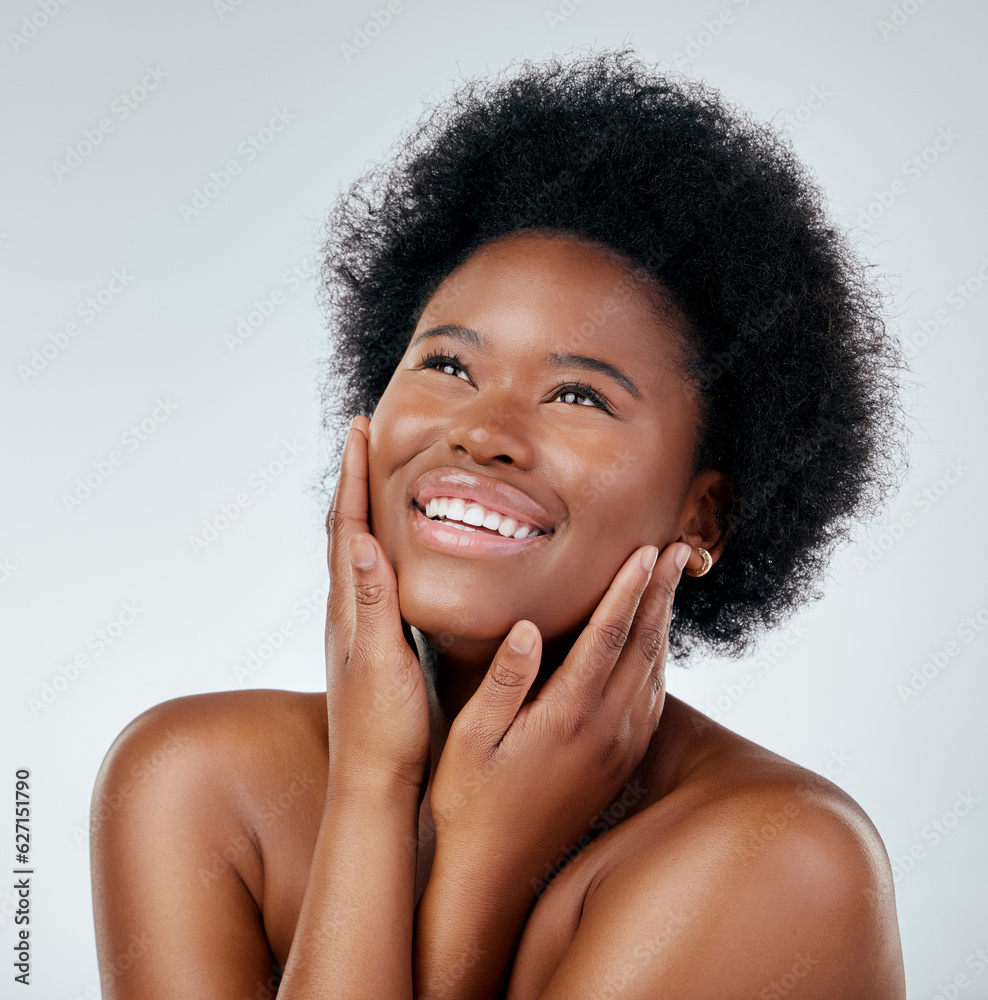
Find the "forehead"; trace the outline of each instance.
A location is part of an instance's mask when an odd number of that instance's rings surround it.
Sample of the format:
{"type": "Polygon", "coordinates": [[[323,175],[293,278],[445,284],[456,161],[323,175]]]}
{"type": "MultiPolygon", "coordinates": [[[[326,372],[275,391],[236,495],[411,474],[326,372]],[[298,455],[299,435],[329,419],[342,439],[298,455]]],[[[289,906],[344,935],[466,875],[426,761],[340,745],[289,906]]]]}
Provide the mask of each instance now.
{"type": "Polygon", "coordinates": [[[572,351],[602,357],[617,355],[635,370],[637,383],[680,377],[682,325],[672,309],[663,302],[659,288],[605,247],[567,235],[518,232],[483,245],[442,281],[423,309],[412,336],[444,324],[461,324],[477,330],[486,345],[515,352],[530,350],[572,351]]]}

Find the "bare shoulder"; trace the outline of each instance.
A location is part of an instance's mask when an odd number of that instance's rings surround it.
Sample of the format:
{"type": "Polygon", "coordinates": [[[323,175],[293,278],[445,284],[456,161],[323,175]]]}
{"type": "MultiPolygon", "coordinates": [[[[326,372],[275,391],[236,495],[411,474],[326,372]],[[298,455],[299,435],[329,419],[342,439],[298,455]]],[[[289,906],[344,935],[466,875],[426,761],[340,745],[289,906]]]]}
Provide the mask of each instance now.
{"type": "MultiPolygon", "coordinates": [[[[273,689],[255,689],[198,694],[174,698],[151,707],[127,724],[111,745],[104,761],[104,767],[113,763],[120,754],[130,755],[153,749],[179,756],[178,749],[220,751],[226,760],[229,754],[255,754],[266,741],[280,741],[286,727],[295,730],[302,738],[324,734],[326,724],[325,695],[321,693],[304,693],[273,689]]],[[[199,760],[209,768],[210,760],[199,760]]]]}
{"type": "MultiPolygon", "coordinates": [[[[717,725],[705,754],[700,754],[669,795],[657,803],[650,816],[665,835],[690,835],[699,850],[714,850],[747,877],[762,864],[775,870],[782,863],[822,870],[828,866],[835,868],[838,879],[828,878],[825,886],[836,892],[848,887],[877,890],[891,870],[881,836],[864,810],[848,793],[826,778],[717,725]]],[[[652,864],[662,864],[660,845],[654,842],[646,855],[652,864]]]]}
{"type": "Polygon", "coordinates": [[[640,914],[654,920],[656,950],[670,949],[670,976],[690,973],[690,949],[682,944],[699,931],[725,960],[707,987],[724,996],[758,995],[769,1000],[776,996],[904,997],[904,983],[891,868],[882,839],[868,815],[850,795],[829,780],[719,726],[674,791],[641,813],[636,852],[621,851],[588,892],[587,912],[614,913],[635,891],[640,914]]]}
{"type": "Polygon", "coordinates": [[[151,707],[127,724],[111,745],[101,766],[94,791],[91,823],[98,828],[104,818],[118,815],[126,803],[141,801],[144,812],[161,807],[173,799],[197,807],[196,820],[185,835],[203,840],[240,843],[235,866],[250,886],[259,881],[260,832],[273,805],[283,793],[314,798],[325,773],[327,744],[325,694],[259,689],[198,694],[175,698],[151,707]],[[243,847],[245,837],[252,842],[253,852],[243,847]]]}
{"type": "Polygon", "coordinates": [[[126,725],[110,746],[98,773],[92,799],[90,837],[95,919],[104,997],[163,996],[196,992],[208,985],[218,993],[242,988],[249,995],[272,978],[275,958],[263,913],[266,872],[261,824],[289,776],[304,776],[293,801],[310,804],[313,815],[321,808],[320,767],[325,767],[325,695],[272,690],[251,690],[187,696],[157,704],[126,725]],[[186,957],[178,969],[173,956],[186,957]]]}
{"type": "Polygon", "coordinates": [[[667,991],[678,997],[842,998],[904,1000],[905,984],[891,869],[880,835],[859,803],[832,782],[719,726],[680,703],[680,739],[665,746],[669,758],[681,753],[682,763],[672,787],[599,841],[601,852],[585,894],[578,925],[566,951],[535,997],[550,1000],[593,986],[603,995],[619,986],[628,1000],[667,991]]]}
{"type": "Polygon", "coordinates": [[[188,791],[196,787],[205,790],[220,784],[228,791],[231,767],[250,777],[271,761],[263,748],[275,738],[286,714],[311,727],[304,697],[291,692],[249,690],[190,695],[165,701],[142,712],[122,729],[109,747],[98,773],[92,806],[94,821],[100,814],[101,799],[113,798],[109,805],[113,812],[140,790],[162,792],[171,782],[180,782],[188,791]]]}

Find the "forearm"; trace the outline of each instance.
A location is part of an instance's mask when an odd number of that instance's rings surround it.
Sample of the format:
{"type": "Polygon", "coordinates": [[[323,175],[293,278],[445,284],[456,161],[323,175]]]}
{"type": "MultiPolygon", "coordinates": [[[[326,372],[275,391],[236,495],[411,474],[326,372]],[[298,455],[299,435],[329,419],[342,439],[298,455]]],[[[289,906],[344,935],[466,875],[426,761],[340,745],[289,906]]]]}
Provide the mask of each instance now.
{"type": "Polygon", "coordinates": [[[520,935],[536,897],[535,890],[515,874],[508,876],[489,867],[489,855],[479,850],[467,856],[454,857],[438,844],[429,879],[416,911],[414,952],[415,996],[436,1000],[496,1000],[504,995],[520,935]]]}
{"type": "Polygon", "coordinates": [[[305,894],[279,992],[279,1000],[412,1000],[412,942],[414,907],[415,856],[406,849],[406,838],[415,839],[418,809],[417,794],[410,786],[396,786],[371,791],[329,787],[305,894]]]}

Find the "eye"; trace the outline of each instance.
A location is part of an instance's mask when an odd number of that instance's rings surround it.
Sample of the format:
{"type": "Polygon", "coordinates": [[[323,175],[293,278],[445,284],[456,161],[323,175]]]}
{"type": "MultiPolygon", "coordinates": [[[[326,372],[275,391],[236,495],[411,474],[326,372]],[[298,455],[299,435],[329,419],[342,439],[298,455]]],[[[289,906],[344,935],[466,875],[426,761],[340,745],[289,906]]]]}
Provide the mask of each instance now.
{"type": "MultiPolygon", "coordinates": [[[[552,398],[569,397],[566,402],[572,402],[573,398],[585,400],[578,406],[588,406],[610,412],[609,403],[601,393],[589,384],[577,382],[559,387],[552,398]]],[[[421,364],[423,369],[432,368],[465,380],[469,382],[468,370],[463,366],[457,355],[448,353],[441,349],[431,352],[422,358],[421,364]],[[454,373],[461,372],[462,376],[454,373]]]]}
{"type": "Polygon", "coordinates": [[[605,398],[589,384],[575,383],[577,384],[564,386],[558,390],[555,399],[560,396],[577,397],[589,401],[578,405],[587,405],[601,409],[609,412],[609,407],[605,398]]]}
{"type": "MultiPolygon", "coordinates": [[[[448,374],[454,374],[454,371],[446,371],[446,369],[451,369],[458,370],[466,374],[466,369],[461,366],[458,356],[452,354],[448,354],[441,349],[430,352],[422,360],[422,368],[434,368],[443,371],[448,374]]],[[[464,380],[469,381],[468,377],[464,380]]]]}

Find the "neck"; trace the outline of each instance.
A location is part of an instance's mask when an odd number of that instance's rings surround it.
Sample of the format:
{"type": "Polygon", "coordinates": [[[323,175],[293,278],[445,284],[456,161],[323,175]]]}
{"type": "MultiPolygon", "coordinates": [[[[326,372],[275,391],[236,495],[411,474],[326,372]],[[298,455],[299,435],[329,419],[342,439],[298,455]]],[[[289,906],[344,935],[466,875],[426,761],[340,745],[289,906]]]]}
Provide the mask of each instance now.
{"type": "MultiPolygon", "coordinates": [[[[661,720],[643,757],[614,801],[620,801],[622,822],[675,790],[706,755],[717,747],[718,740],[699,737],[698,721],[720,729],[674,697],[666,695],[661,720]]],[[[429,692],[431,736],[431,766],[420,809],[420,852],[425,866],[417,881],[416,902],[423,889],[435,847],[430,792],[437,766],[453,720],[474,693],[485,675],[498,645],[485,660],[456,658],[448,647],[440,654],[434,641],[413,626],[410,634],[422,664],[429,692]]],[[[526,703],[534,698],[553,671],[563,661],[578,633],[544,648],[539,675],[524,699],[526,703]]],[[[605,814],[610,818],[618,816],[612,804],[605,814]]]]}
{"type": "MultiPolygon", "coordinates": [[[[411,633],[429,688],[431,739],[431,770],[434,774],[452,722],[480,686],[501,644],[499,640],[443,642],[446,637],[433,637],[412,626],[411,633]]],[[[582,626],[554,640],[544,643],[539,671],[524,699],[523,704],[534,699],[553,672],[561,665],[582,630],[582,626]]]]}

